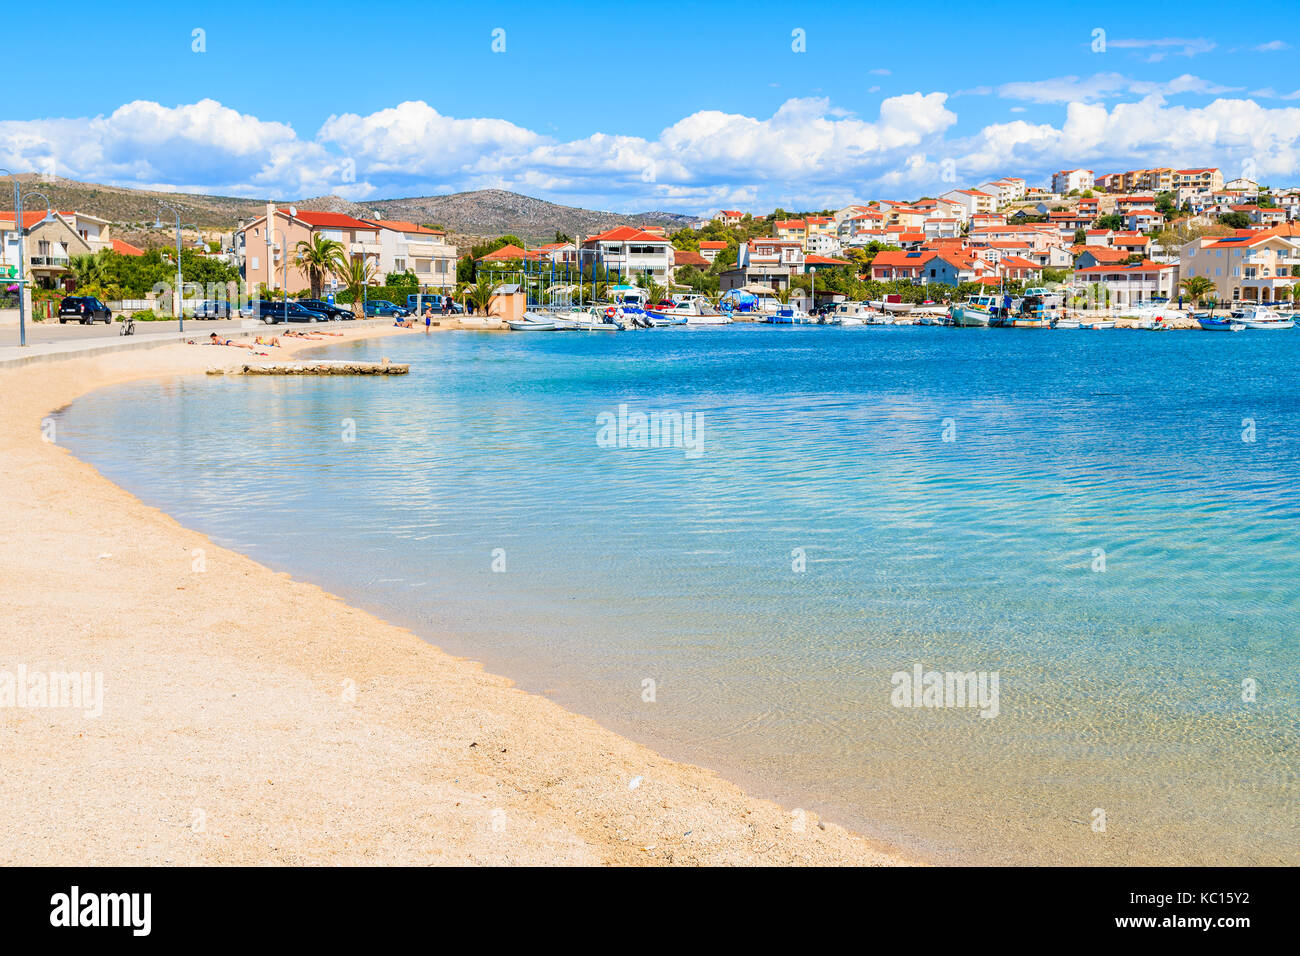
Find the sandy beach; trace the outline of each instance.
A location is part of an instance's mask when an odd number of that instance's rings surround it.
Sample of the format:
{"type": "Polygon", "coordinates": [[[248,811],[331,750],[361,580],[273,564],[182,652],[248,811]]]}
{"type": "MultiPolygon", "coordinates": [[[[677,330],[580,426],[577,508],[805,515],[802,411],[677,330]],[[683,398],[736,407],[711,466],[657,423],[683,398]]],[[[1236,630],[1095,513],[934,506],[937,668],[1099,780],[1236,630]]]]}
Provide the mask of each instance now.
{"type": "MultiPolygon", "coordinates": [[[[3,632],[0,671],[103,673],[103,714],[88,718],[80,708],[0,707],[5,771],[0,783],[6,825],[0,829],[0,862],[7,865],[330,864],[892,865],[902,858],[829,822],[754,798],[707,770],[669,760],[555,704],[324,592],[220,547],[112,484],[42,434],[44,417],[93,389],[138,378],[191,374],[250,361],[244,350],[179,344],[0,369],[0,468],[3,632]]],[[[267,361],[326,342],[287,340],[267,361]]],[[[375,327],[348,331],[349,336],[427,334],[375,327]]]]}

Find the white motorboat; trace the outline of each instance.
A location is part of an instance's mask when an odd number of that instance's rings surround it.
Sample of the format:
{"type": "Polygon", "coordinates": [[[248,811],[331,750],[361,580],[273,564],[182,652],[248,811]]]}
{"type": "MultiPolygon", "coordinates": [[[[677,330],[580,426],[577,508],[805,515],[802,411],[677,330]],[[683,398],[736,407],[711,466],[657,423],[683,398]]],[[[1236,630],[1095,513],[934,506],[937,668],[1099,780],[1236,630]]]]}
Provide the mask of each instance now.
{"type": "Polygon", "coordinates": [[[1294,328],[1295,322],[1291,316],[1284,315],[1269,307],[1260,305],[1246,307],[1232,313],[1232,319],[1243,324],[1247,330],[1284,330],[1294,328]]]}

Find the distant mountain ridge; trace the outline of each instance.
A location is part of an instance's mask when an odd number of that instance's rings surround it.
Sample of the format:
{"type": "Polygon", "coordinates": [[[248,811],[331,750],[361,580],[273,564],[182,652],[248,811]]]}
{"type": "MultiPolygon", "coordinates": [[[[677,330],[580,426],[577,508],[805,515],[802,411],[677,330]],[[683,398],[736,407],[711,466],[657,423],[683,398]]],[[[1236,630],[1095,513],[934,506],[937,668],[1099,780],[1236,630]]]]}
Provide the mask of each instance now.
{"type": "MultiPolygon", "coordinates": [[[[359,218],[385,218],[440,225],[455,237],[488,238],[511,233],[533,243],[552,242],[557,231],[570,235],[591,234],[621,225],[664,226],[670,231],[696,223],[700,217],[660,211],[626,214],[570,207],[497,188],[444,195],[355,202],[333,195],[294,200],[277,198],[277,204],[306,210],[340,212],[359,218]]],[[[183,220],[205,230],[232,231],[241,219],[252,218],[264,212],[266,200],[198,194],[140,190],[27,174],[18,177],[30,188],[48,194],[51,204],[60,209],[73,209],[123,225],[122,233],[148,240],[152,224],[160,212],[159,201],[183,206],[183,220]]],[[[155,245],[170,241],[167,235],[160,234],[155,245]]],[[[163,221],[174,221],[171,214],[163,210],[163,221]]]]}

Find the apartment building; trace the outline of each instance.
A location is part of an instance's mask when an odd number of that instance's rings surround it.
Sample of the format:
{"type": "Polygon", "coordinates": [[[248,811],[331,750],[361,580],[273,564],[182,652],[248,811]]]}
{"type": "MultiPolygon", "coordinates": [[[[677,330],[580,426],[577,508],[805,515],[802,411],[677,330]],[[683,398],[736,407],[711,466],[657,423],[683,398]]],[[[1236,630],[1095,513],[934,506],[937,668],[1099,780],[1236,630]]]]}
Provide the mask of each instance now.
{"type": "Polygon", "coordinates": [[[1292,288],[1299,279],[1291,275],[1292,268],[1300,265],[1300,243],[1273,230],[1241,232],[1233,236],[1217,237],[1203,237],[1183,246],[1180,252],[1181,274],[1184,279],[1202,275],[1215,282],[1216,296],[1220,301],[1273,302],[1279,300],[1278,290],[1283,287],[1292,288]]]}
{"type": "Polygon", "coordinates": [[[1176,169],[1173,174],[1172,188],[1177,189],[1187,188],[1202,192],[1215,192],[1224,188],[1224,178],[1220,169],[1215,168],[1176,169]]]}
{"type": "Polygon", "coordinates": [[[1083,191],[1092,189],[1094,185],[1093,171],[1085,169],[1073,169],[1071,170],[1064,170],[1054,173],[1052,179],[1052,191],[1060,195],[1065,195],[1073,191],[1083,191]]]}
{"type": "Polygon", "coordinates": [[[299,242],[311,243],[316,235],[341,243],[344,257],[354,261],[363,259],[372,262],[378,283],[384,276],[379,225],[343,214],[278,208],[269,204],[267,213],[243,225],[239,230],[244,259],[243,266],[244,277],[251,290],[263,285],[272,290],[284,289],[291,294],[310,288],[310,275],[296,263],[299,242]]]}
{"type": "Polygon", "coordinates": [[[380,220],[366,220],[379,228],[379,270],[382,276],[392,272],[412,272],[421,286],[436,289],[452,289],[456,283],[457,247],[446,243],[444,232],[427,228],[408,221],[380,220]]]}

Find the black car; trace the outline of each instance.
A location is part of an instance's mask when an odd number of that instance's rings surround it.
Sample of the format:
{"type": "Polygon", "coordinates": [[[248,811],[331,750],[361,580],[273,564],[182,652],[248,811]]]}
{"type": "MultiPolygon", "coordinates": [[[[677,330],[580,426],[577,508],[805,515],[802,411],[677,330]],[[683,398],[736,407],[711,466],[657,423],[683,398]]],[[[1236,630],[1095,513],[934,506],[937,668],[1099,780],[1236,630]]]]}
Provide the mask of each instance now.
{"type": "Polygon", "coordinates": [[[194,319],[229,319],[234,311],[229,301],[219,300],[204,300],[194,308],[194,319]]]}
{"type": "Polygon", "coordinates": [[[311,311],[324,315],[331,320],[346,320],[354,318],[353,313],[348,309],[340,307],[318,299],[299,300],[298,304],[311,311]]]}
{"type": "Polygon", "coordinates": [[[253,303],[253,314],[268,324],[276,324],[282,322],[319,322],[328,321],[325,315],[308,309],[293,301],[259,300],[253,303]]]}
{"type": "Polygon", "coordinates": [[[418,316],[426,309],[430,310],[434,315],[441,315],[444,303],[445,302],[449,305],[451,314],[461,314],[464,310],[462,306],[446,295],[435,293],[419,295],[407,295],[406,307],[409,312],[418,316]]]}
{"type": "Polygon", "coordinates": [[[61,325],[72,319],[83,324],[92,324],[97,321],[101,321],[109,325],[112,321],[112,314],[110,309],[96,298],[92,296],[70,296],[62,298],[57,315],[61,325]]]}
{"type": "Polygon", "coordinates": [[[400,307],[388,300],[372,300],[367,301],[364,308],[364,312],[367,317],[386,317],[390,316],[400,318],[408,317],[410,313],[407,309],[400,307]]]}

